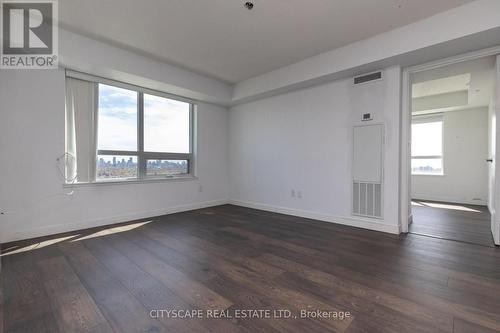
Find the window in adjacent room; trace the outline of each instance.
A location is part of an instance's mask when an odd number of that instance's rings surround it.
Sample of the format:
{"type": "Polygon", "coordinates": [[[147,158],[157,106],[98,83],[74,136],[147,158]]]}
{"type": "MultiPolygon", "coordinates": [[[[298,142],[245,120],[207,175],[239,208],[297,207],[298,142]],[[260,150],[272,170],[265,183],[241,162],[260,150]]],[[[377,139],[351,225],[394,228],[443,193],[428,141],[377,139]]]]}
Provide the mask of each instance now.
{"type": "Polygon", "coordinates": [[[412,174],[417,175],[444,175],[443,164],[443,118],[440,114],[439,116],[414,116],[412,122],[412,138],[411,153],[412,151],[411,162],[412,174]]]}
{"type": "Polygon", "coordinates": [[[74,179],[78,182],[93,182],[152,179],[157,178],[175,178],[193,175],[193,124],[194,104],[189,101],[146,89],[106,80],[89,81],[78,78],[67,77],[66,125],[66,151],[74,161],[74,165],[66,168],[67,178],[74,179]]]}

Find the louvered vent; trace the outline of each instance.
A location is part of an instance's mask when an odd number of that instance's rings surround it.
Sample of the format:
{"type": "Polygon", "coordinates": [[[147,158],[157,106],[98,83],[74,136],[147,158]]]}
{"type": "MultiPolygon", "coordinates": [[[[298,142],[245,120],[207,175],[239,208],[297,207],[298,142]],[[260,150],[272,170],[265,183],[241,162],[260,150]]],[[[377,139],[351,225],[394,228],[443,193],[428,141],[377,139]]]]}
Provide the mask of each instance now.
{"type": "Polygon", "coordinates": [[[382,184],[378,183],[353,182],[353,214],[367,217],[371,217],[382,218],[382,184]]]}
{"type": "Polygon", "coordinates": [[[382,72],[380,71],[378,72],[376,72],[368,74],[355,77],[354,78],[354,84],[360,84],[368,82],[382,79],[382,72]]]}

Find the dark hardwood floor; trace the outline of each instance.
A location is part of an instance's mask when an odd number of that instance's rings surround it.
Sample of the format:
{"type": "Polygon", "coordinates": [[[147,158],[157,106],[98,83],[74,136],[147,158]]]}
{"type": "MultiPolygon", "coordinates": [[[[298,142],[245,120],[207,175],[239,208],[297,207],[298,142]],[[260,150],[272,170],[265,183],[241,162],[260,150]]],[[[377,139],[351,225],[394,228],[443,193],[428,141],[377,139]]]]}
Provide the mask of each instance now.
{"type": "Polygon", "coordinates": [[[316,332],[396,332],[500,332],[500,249],[480,246],[415,235],[397,236],[228,205],[159,217],[148,220],[3,245],[2,262],[2,289],[4,298],[4,332],[316,332]],[[252,319],[237,318],[207,319],[208,310],[227,310],[227,314],[236,315],[238,310],[290,310],[293,317],[252,319]],[[201,310],[203,319],[170,318],[157,316],[156,309],[201,310]],[[300,318],[300,310],[321,310],[352,314],[347,318],[300,318]]]}
{"type": "Polygon", "coordinates": [[[486,206],[447,203],[417,200],[412,201],[413,222],[409,228],[410,233],[418,234],[476,244],[485,246],[494,247],[493,238],[491,232],[491,216],[486,206]]]}

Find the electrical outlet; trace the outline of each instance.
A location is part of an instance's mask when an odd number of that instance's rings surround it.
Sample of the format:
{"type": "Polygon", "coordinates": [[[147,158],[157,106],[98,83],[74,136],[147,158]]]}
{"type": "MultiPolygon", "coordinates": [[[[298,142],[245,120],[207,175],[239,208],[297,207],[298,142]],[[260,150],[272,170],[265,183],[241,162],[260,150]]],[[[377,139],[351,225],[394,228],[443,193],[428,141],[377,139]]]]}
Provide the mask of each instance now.
{"type": "Polygon", "coordinates": [[[300,199],[302,199],[302,191],[298,190],[300,191],[297,191],[297,197],[300,199]]]}
{"type": "Polygon", "coordinates": [[[291,192],[291,197],[294,198],[296,197],[296,193],[295,190],[292,189],[291,192]]]}
{"type": "Polygon", "coordinates": [[[198,190],[199,190],[200,193],[203,192],[203,187],[204,186],[200,185],[198,190]]]}

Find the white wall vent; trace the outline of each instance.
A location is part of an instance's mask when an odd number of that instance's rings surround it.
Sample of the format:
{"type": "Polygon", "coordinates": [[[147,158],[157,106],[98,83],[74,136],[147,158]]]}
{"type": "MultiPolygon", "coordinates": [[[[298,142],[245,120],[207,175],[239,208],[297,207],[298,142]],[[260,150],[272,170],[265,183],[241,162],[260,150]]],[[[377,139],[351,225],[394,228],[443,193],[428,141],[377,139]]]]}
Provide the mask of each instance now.
{"type": "Polygon", "coordinates": [[[353,132],[353,148],[352,173],[353,177],[352,200],[352,214],[365,217],[378,218],[383,218],[383,146],[384,140],[383,125],[379,124],[364,126],[355,126],[353,132]]]}
{"type": "Polygon", "coordinates": [[[382,218],[382,184],[378,183],[374,183],[358,182],[354,181],[353,184],[353,214],[362,216],[371,217],[382,218]]]}
{"type": "Polygon", "coordinates": [[[355,85],[369,82],[371,81],[380,80],[382,79],[382,72],[380,71],[376,71],[378,72],[375,72],[358,76],[354,77],[354,83],[355,85]]]}

